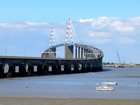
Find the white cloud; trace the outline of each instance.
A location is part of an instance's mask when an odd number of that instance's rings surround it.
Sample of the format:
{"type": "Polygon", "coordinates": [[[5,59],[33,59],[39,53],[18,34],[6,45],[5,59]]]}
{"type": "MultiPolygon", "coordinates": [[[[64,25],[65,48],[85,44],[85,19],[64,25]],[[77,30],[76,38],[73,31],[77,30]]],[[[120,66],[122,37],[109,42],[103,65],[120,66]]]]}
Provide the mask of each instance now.
{"type": "Polygon", "coordinates": [[[10,36],[16,36],[14,37],[19,36],[21,36],[26,33],[26,35],[30,33],[31,35],[31,32],[33,36],[34,35],[38,34],[42,35],[46,34],[46,35],[48,34],[50,30],[49,29],[50,27],[48,23],[44,22],[25,22],[23,23],[0,23],[0,36],[5,36],[3,37],[10,36]]]}
{"type": "Polygon", "coordinates": [[[79,21],[80,23],[93,22],[96,20],[94,19],[80,19],[79,21]]]}
{"type": "Polygon", "coordinates": [[[126,23],[119,20],[115,21],[114,21],[110,23],[110,26],[116,29],[116,31],[121,32],[130,32],[134,31],[134,27],[129,25],[128,25],[127,21],[126,23]]]}
{"type": "Polygon", "coordinates": [[[18,29],[16,30],[21,29],[23,29],[29,27],[27,28],[31,27],[35,27],[48,26],[48,23],[43,22],[45,23],[41,22],[43,23],[39,22],[26,22],[24,23],[0,23],[0,30],[1,28],[8,29],[18,29]]]}
{"type": "Polygon", "coordinates": [[[45,22],[26,22],[26,25],[31,26],[47,26],[49,24],[45,22]]]}
{"type": "Polygon", "coordinates": [[[140,25],[140,15],[139,17],[135,17],[128,19],[128,23],[129,22],[134,25],[140,25]]]}
{"type": "Polygon", "coordinates": [[[102,38],[110,37],[112,35],[110,33],[106,32],[91,32],[90,31],[89,36],[93,37],[102,38]]]}
{"type": "Polygon", "coordinates": [[[91,27],[94,29],[102,30],[103,29],[109,29],[110,31],[113,30],[111,31],[122,32],[130,32],[134,31],[135,27],[134,29],[134,26],[132,26],[131,22],[138,21],[140,21],[140,19],[138,18],[131,19],[131,21],[123,21],[120,19],[112,17],[113,18],[104,17],[100,17],[96,19],[80,19],[79,22],[83,23],[90,22],[91,23],[91,27]]]}
{"type": "Polygon", "coordinates": [[[108,18],[110,17],[101,17],[94,19],[96,18],[85,19],[81,19],[78,21],[80,25],[78,26],[82,26],[82,30],[78,29],[79,30],[80,30],[78,34],[82,35],[83,37],[87,37],[85,34],[89,36],[89,40],[92,40],[92,38],[97,41],[93,41],[97,43],[99,42],[99,44],[102,38],[102,40],[103,43],[114,43],[129,44],[129,43],[133,44],[137,42],[139,38],[140,32],[139,28],[140,26],[140,15],[139,17],[135,17],[127,19],[121,19],[114,17],[108,18]],[[97,39],[99,39],[100,37],[100,40],[97,39]]]}
{"type": "Polygon", "coordinates": [[[23,28],[23,24],[19,24],[11,23],[0,23],[0,28],[11,29],[19,29],[23,28]]]}
{"type": "Polygon", "coordinates": [[[98,29],[102,29],[108,26],[109,22],[109,19],[106,17],[102,17],[98,18],[93,20],[95,21],[92,21],[91,26],[93,28],[98,29]]]}
{"type": "MultiPolygon", "coordinates": [[[[140,21],[140,17],[136,17],[128,19],[123,20],[118,18],[112,17],[111,18],[105,17],[100,17],[96,19],[92,18],[88,19],[81,19],[77,22],[73,21],[73,26],[75,27],[73,33],[76,31],[77,36],[73,37],[76,43],[77,37],[78,35],[79,39],[83,39],[81,37],[83,37],[83,38],[87,37],[88,40],[94,40],[95,43],[113,43],[117,42],[124,43],[126,44],[127,42],[132,43],[136,42],[135,41],[135,40],[140,33],[139,29],[140,21]],[[126,37],[129,39],[123,38],[121,37],[126,37]],[[132,35],[134,40],[131,39],[132,35]],[[121,38],[121,42],[120,40],[121,38]]],[[[3,35],[19,35],[19,36],[24,34],[24,35],[29,33],[33,35],[49,35],[51,30],[51,23],[43,22],[25,22],[23,23],[0,23],[0,33],[1,37],[3,35]]],[[[53,26],[55,27],[56,31],[56,35],[59,39],[60,36],[63,36],[64,41],[65,40],[66,26],[66,24],[58,23],[54,23],[53,26]]],[[[60,39],[62,39],[61,37],[60,39]]]]}

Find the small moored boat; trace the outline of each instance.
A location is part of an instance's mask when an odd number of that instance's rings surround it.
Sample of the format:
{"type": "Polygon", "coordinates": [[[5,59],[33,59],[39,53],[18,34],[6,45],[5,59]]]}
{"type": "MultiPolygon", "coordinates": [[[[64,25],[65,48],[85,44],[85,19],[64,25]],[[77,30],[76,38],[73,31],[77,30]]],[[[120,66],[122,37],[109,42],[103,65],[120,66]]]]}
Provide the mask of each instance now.
{"type": "Polygon", "coordinates": [[[118,83],[116,82],[102,82],[103,85],[118,85],[118,83]]]}
{"type": "Polygon", "coordinates": [[[96,91],[114,91],[114,87],[104,86],[97,86],[96,89],[96,91]]]}

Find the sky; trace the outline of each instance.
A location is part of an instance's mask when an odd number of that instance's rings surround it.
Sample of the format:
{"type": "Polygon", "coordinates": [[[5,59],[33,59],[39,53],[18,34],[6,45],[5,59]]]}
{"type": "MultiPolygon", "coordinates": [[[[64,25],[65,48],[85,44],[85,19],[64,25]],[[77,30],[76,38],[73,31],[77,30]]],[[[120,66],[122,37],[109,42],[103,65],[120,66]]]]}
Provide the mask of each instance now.
{"type": "Polygon", "coordinates": [[[104,54],[103,62],[114,62],[118,63],[119,61],[117,54],[118,51],[121,61],[121,62],[128,63],[140,63],[140,4],[140,0],[0,0],[0,56],[35,56],[39,57],[44,50],[48,48],[49,44],[49,36],[50,38],[51,27],[55,27],[56,39],[56,44],[63,43],[65,40],[65,35],[67,26],[67,22],[70,17],[73,25],[73,38],[75,43],[82,43],[96,47],[102,50],[104,54]]]}

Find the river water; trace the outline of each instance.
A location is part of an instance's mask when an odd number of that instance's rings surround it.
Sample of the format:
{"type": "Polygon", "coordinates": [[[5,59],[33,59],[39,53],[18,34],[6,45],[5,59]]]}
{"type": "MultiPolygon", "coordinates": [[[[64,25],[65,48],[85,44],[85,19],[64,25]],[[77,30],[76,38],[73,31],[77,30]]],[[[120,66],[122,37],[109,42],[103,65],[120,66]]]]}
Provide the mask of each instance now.
{"type": "Polygon", "coordinates": [[[92,98],[119,99],[140,99],[140,68],[103,68],[105,69],[101,72],[94,72],[84,73],[72,74],[54,75],[40,76],[28,77],[8,78],[0,79],[0,97],[31,97],[50,98],[92,98]],[[116,82],[119,84],[112,87],[116,88],[115,89],[115,91],[111,91],[107,92],[96,91],[96,86],[102,84],[102,82],[108,82],[106,81],[116,82]]]}

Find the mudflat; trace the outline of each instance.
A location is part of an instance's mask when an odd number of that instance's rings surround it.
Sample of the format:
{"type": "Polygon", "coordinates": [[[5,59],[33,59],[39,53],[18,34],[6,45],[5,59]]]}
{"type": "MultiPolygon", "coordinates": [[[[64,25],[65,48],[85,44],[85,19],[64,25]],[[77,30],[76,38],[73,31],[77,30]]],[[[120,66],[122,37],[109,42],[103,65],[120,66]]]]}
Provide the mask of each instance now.
{"type": "Polygon", "coordinates": [[[0,97],[0,105],[138,105],[140,104],[140,100],[136,99],[138,100],[132,99],[93,99],[77,98],[35,98],[19,97],[0,97]]]}

